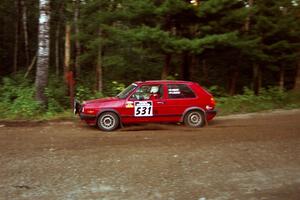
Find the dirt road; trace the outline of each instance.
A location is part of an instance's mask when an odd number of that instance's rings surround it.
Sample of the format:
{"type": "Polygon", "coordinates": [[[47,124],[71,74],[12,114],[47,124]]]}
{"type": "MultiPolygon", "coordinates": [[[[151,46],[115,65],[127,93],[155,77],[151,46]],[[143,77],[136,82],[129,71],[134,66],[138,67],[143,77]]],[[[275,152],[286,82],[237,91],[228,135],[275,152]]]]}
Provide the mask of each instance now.
{"type": "Polygon", "coordinates": [[[116,132],[106,134],[88,126],[81,122],[17,123],[0,123],[0,200],[15,199],[41,200],[66,199],[74,200],[90,199],[117,200],[121,199],[144,200],[170,199],[187,200],[208,200],[245,199],[296,200],[300,199],[300,110],[266,114],[244,115],[236,117],[217,118],[206,127],[199,129],[192,129],[177,125],[150,125],[126,127],[116,132]]]}

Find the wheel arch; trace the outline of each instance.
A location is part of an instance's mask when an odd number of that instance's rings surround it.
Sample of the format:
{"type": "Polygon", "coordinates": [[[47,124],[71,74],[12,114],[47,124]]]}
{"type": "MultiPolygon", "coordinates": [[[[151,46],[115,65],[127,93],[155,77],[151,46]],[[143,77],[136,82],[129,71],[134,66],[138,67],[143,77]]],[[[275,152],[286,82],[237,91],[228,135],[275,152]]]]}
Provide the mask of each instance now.
{"type": "Polygon", "coordinates": [[[180,122],[183,122],[185,117],[187,113],[194,110],[202,112],[204,116],[205,121],[207,121],[206,113],[204,109],[200,107],[190,107],[186,109],[183,113],[181,117],[180,122]]]}

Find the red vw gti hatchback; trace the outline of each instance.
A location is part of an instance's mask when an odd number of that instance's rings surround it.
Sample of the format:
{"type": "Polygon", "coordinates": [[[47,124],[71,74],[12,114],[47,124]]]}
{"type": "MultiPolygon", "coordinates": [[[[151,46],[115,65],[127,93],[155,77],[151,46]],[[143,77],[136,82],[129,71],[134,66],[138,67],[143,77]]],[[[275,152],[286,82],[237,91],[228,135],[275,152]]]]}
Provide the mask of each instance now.
{"type": "Polygon", "coordinates": [[[75,101],[74,110],[75,114],[78,113],[81,119],[86,121],[87,124],[95,126],[104,131],[113,131],[123,124],[152,123],[158,122],[159,123],[182,122],[188,126],[193,127],[200,127],[205,126],[206,122],[214,118],[216,114],[214,97],[195,82],[166,80],[158,80],[154,81],[137,82],[133,83],[115,97],[104,98],[93,100],[85,101],[81,104],[75,101]]]}

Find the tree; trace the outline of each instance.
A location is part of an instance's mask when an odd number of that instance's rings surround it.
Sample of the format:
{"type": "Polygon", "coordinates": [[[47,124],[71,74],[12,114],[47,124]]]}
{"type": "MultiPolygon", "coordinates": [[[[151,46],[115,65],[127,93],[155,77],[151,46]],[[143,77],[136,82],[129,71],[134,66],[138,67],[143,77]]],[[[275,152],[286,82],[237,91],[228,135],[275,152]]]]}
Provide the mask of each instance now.
{"type": "Polygon", "coordinates": [[[277,73],[277,85],[284,89],[285,85],[285,71],[289,69],[294,68],[295,70],[296,65],[295,61],[296,61],[298,55],[298,51],[300,43],[300,36],[299,22],[296,17],[296,11],[298,8],[293,5],[292,1],[286,0],[279,1],[265,0],[256,0],[254,5],[256,10],[254,18],[255,24],[253,25],[252,34],[257,35],[261,38],[261,42],[259,47],[263,52],[265,56],[258,60],[257,64],[264,65],[266,70],[273,71],[277,73]]]}
{"type": "MultiPolygon", "coordinates": [[[[96,68],[96,76],[97,74],[96,83],[96,87],[98,92],[102,93],[103,91],[103,65],[102,67],[103,63],[103,47],[101,43],[101,42],[99,43],[98,52],[96,68]]],[[[99,29],[99,38],[102,38],[102,31],[103,30],[99,29]]]]}
{"type": "Polygon", "coordinates": [[[68,84],[67,75],[70,70],[71,70],[70,68],[71,52],[71,39],[70,41],[71,33],[71,28],[70,24],[66,23],[65,32],[65,40],[64,51],[65,49],[64,58],[64,76],[66,84],[67,86],[68,84]]]}
{"type": "Polygon", "coordinates": [[[42,104],[40,105],[46,106],[47,104],[47,97],[45,93],[45,89],[47,85],[48,81],[49,58],[49,43],[50,29],[49,25],[50,17],[49,0],[40,0],[39,5],[40,14],[39,19],[38,43],[37,60],[37,66],[35,83],[36,91],[36,100],[42,104]]]}
{"type": "Polygon", "coordinates": [[[16,17],[15,24],[15,34],[14,49],[13,66],[13,72],[15,73],[17,72],[18,64],[18,60],[19,44],[19,31],[20,33],[19,26],[19,0],[15,0],[14,3],[15,1],[15,8],[17,19],[16,17]]]}
{"type": "MultiPolygon", "coordinates": [[[[226,85],[229,94],[232,95],[241,90],[240,83],[243,75],[248,66],[251,61],[251,56],[256,53],[254,51],[258,45],[259,38],[251,36],[249,36],[250,16],[250,8],[244,4],[247,2],[240,1],[224,0],[226,1],[214,0],[201,2],[198,13],[199,17],[199,26],[198,37],[202,38],[205,41],[213,41],[212,38],[216,41],[209,43],[202,47],[204,50],[199,54],[199,58],[205,61],[204,70],[205,71],[204,76],[208,77],[206,74],[210,73],[209,79],[216,84],[221,85],[226,85]],[[225,76],[221,79],[217,77],[225,76]]],[[[204,83],[208,82],[206,79],[204,83]]]]}
{"type": "Polygon", "coordinates": [[[294,88],[295,91],[300,92],[300,62],[299,60],[298,65],[296,75],[295,81],[294,88]]]}
{"type": "Polygon", "coordinates": [[[23,31],[24,35],[24,44],[25,48],[26,68],[29,64],[29,58],[30,60],[29,53],[29,46],[28,29],[28,25],[27,27],[28,22],[26,21],[28,21],[27,12],[27,6],[24,1],[25,0],[21,0],[22,16],[23,31]]]}
{"type": "Polygon", "coordinates": [[[74,61],[75,65],[76,75],[78,78],[80,75],[80,65],[79,58],[81,54],[81,47],[80,42],[78,36],[79,38],[79,22],[80,6],[81,0],[75,0],[74,3],[74,18],[75,40],[75,63],[74,61]]]}

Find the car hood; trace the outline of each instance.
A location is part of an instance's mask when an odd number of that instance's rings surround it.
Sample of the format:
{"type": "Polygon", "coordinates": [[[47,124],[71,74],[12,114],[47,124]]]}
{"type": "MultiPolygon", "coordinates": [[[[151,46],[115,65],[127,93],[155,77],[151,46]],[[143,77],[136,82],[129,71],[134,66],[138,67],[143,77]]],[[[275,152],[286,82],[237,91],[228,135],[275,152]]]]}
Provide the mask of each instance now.
{"type": "Polygon", "coordinates": [[[120,99],[116,97],[105,97],[107,98],[103,98],[91,100],[84,101],[85,106],[87,104],[97,104],[101,103],[110,102],[118,101],[120,99]]]}

